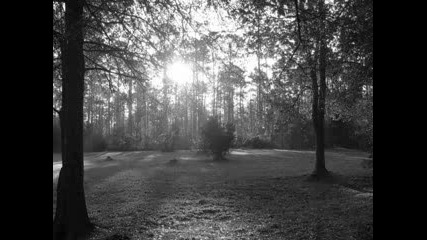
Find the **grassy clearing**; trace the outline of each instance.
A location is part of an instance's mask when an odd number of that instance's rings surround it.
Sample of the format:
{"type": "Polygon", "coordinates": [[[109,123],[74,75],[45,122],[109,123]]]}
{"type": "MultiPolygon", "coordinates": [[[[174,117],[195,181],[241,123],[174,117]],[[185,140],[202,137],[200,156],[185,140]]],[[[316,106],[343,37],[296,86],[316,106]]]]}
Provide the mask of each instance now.
{"type": "MultiPolygon", "coordinates": [[[[264,150],[235,150],[228,156],[229,162],[214,162],[208,157],[189,151],[179,151],[172,153],[148,152],[92,153],[85,155],[85,187],[88,209],[90,216],[97,227],[90,239],[133,239],[324,239],[372,239],[373,222],[373,212],[372,169],[363,168],[361,163],[368,155],[367,153],[340,149],[326,152],[327,167],[340,181],[333,183],[319,183],[306,181],[314,166],[314,152],[306,151],[264,150]],[[114,161],[105,161],[107,156],[111,156],[114,161]]],[[[57,174],[61,162],[54,162],[54,212],[57,174]]]]}

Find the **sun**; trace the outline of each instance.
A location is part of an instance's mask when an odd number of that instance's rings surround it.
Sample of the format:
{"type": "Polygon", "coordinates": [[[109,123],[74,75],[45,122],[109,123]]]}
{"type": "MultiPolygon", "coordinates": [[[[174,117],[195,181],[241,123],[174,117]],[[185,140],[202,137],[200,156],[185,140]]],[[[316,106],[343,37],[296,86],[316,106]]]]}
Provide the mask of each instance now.
{"type": "Polygon", "coordinates": [[[192,71],[191,66],[181,61],[176,61],[167,66],[167,76],[173,81],[181,85],[183,85],[190,82],[192,78],[192,71]]]}

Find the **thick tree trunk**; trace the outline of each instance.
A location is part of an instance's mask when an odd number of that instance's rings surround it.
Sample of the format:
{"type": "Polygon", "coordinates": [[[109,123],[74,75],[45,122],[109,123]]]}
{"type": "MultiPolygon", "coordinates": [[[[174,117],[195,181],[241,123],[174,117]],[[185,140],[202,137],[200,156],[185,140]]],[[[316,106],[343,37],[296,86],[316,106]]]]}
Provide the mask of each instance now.
{"type": "Polygon", "coordinates": [[[65,132],[64,134],[65,130],[64,124],[65,126],[65,120],[62,116],[62,110],[59,114],[60,129],[61,135],[61,156],[62,162],[65,158],[65,151],[66,153],[65,146],[65,138],[64,140],[65,132]]]}
{"type": "Polygon", "coordinates": [[[321,14],[320,25],[319,37],[318,41],[319,45],[319,80],[320,84],[318,86],[317,80],[316,65],[314,62],[312,65],[311,75],[313,92],[313,109],[312,115],[316,138],[316,162],[314,171],[313,175],[317,177],[322,177],[328,175],[328,172],[325,165],[325,159],[324,142],[325,138],[324,119],[325,111],[326,89],[326,52],[327,48],[326,44],[325,25],[325,13],[324,9],[323,0],[319,0],[319,10],[321,14]]]}
{"type": "Polygon", "coordinates": [[[312,109],[312,114],[313,126],[315,131],[316,153],[316,158],[315,167],[313,175],[319,176],[324,175],[327,171],[325,165],[324,142],[324,115],[321,113],[319,104],[321,96],[319,96],[316,71],[313,68],[311,71],[311,76],[313,92],[312,109]]]}
{"type": "Polygon", "coordinates": [[[94,91],[93,86],[90,82],[87,86],[86,92],[87,94],[87,124],[92,124],[93,122],[93,118],[94,112],[93,108],[94,102],[94,96],[95,96],[93,91],[94,91]]]}
{"type": "Polygon", "coordinates": [[[225,157],[223,152],[214,152],[212,156],[213,157],[213,161],[220,161],[225,160],[225,157]]]}
{"type": "Polygon", "coordinates": [[[82,23],[83,1],[77,0],[75,1],[67,1],[65,19],[66,24],[65,41],[63,61],[64,68],[63,77],[62,113],[63,137],[65,149],[64,148],[62,163],[63,165],[60,171],[57,188],[57,204],[53,227],[54,239],[74,239],[88,232],[92,226],[89,220],[86,206],[83,182],[83,109],[84,76],[83,39],[83,27],[82,23]]]}

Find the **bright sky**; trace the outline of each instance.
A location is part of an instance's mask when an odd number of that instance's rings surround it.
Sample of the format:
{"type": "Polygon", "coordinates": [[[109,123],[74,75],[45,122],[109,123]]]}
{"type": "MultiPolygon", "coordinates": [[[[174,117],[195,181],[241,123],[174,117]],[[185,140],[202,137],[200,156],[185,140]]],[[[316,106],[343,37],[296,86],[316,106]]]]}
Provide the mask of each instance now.
{"type": "Polygon", "coordinates": [[[177,83],[181,85],[183,85],[186,83],[190,83],[192,80],[192,69],[190,65],[180,60],[178,60],[168,65],[167,70],[167,74],[168,78],[177,83]]]}
{"type": "MultiPolygon", "coordinates": [[[[198,36],[199,34],[195,33],[194,30],[201,33],[206,34],[211,31],[219,32],[223,31],[225,33],[237,34],[243,37],[243,30],[238,28],[237,22],[227,17],[227,13],[223,10],[219,8],[217,10],[213,9],[195,12],[193,9],[192,14],[193,19],[198,22],[204,22],[206,26],[196,29],[192,29],[190,28],[188,33],[192,36],[198,36]]],[[[186,83],[191,83],[193,80],[193,76],[192,63],[185,63],[181,58],[176,58],[167,67],[167,76],[173,81],[182,86],[186,83]]],[[[255,55],[250,55],[240,59],[234,59],[234,63],[242,68],[245,72],[246,81],[250,81],[249,76],[257,66],[257,59],[255,55]]],[[[152,86],[158,88],[162,88],[163,86],[162,80],[163,74],[159,72],[158,76],[151,79],[152,86]]],[[[262,59],[260,64],[266,64],[272,65],[275,61],[272,59],[262,59]]],[[[199,73],[199,80],[203,81],[207,81],[206,77],[201,73],[199,73]]],[[[219,62],[217,62],[215,67],[216,75],[218,72],[219,62]]],[[[267,70],[267,75],[270,79],[272,76],[272,72],[267,70]]],[[[206,101],[211,101],[212,97],[209,93],[206,101]]],[[[213,63],[208,63],[211,68],[213,63]]],[[[249,90],[250,86],[248,86],[245,91],[249,90]]],[[[261,70],[265,71],[265,67],[261,70]]]]}

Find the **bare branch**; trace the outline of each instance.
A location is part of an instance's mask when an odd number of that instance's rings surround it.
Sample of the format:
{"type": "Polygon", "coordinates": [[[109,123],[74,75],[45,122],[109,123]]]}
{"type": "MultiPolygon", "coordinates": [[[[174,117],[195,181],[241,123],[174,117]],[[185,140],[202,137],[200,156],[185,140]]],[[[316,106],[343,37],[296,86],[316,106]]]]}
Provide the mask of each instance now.
{"type": "Polygon", "coordinates": [[[85,71],[103,71],[109,73],[114,74],[118,76],[130,78],[138,80],[142,79],[139,77],[125,74],[120,71],[119,72],[113,71],[97,63],[97,62],[90,58],[86,56],[83,56],[87,59],[94,65],[96,66],[94,67],[85,68],[85,71]]]}
{"type": "Polygon", "coordinates": [[[59,115],[61,115],[61,111],[56,109],[57,108],[53,107],[53,111],[54,111],[59,115]]]}
{"type": "Polygon", "coordinates": [[[299,16],[298,4],[298,0],[294,0],[295,7],[296,11],[296,16],[297,24],[298,34],[299,42],[302,42],[301,33],[300,19],[299,16]]]}

